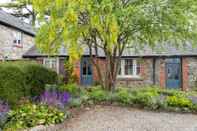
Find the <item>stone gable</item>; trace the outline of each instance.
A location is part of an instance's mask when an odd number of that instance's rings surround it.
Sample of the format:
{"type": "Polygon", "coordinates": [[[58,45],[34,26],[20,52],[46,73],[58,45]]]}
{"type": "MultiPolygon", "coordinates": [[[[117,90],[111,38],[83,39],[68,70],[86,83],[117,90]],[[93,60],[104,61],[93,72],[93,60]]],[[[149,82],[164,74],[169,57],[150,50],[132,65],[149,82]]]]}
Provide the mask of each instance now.
{"type": "Polygon", "coordinates": [[[29,50],[34,44],[34,37],[30,35],[24,33],[16,29],[2,25],[0,25],[0,59],[7,57],[5,58],[8,60],[18,60],[22,59],[23,54],[29,50]],[[15,40],[14,34],[18,33],[16,32],[20,32],[22,33],[22,37],[21,41],[22,45],[21,47],[17,47],[15,43],[14,45],[14,38],[15,40]]]}

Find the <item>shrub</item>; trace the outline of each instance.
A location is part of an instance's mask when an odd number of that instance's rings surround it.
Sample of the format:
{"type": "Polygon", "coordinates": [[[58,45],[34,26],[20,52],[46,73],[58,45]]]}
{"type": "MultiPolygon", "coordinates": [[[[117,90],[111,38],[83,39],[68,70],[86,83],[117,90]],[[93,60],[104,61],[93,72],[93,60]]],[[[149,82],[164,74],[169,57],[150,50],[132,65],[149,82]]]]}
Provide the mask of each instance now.
{"type": "Polygon", "coordinates": [[[191,108],[192,106],[192,101],[187,98],[184,96],[168,96],[166,100],[166,101],[168,105],[169,106],[173,107],[177,107],[184,108],[184,107],[191,108]]]}
{"type": "Polygon", "coordinates": [[[132,97],[132,96],[128,89],[122,88],[116,91],[118,92],[115,93],[116,99],[117,101],[123,104],[129,105],[133,104],[132,97]]]}
{"type": "Polygon", "coordinates": [[[92,87],[88,93],[90,98],[90,99],[94,101],[95,102],[100,102],[108,100],[108,92],[104,90],[100,87],[93,87],[93,89],[92,87]]]}
{"type": "Polygon", "coordinates": [[[24,87],[26,87],[25,79],[25,75],[24,72],[23,72],[18,68],[12,64],[1,64],[0,67],[0,98],[9,102],[9,104],[14,105],[16,105],[17,101],[22,97],[28,94],[28,90],[24,87]]]}
{"type": "Polygon", "coordinates": [[[45,85],[48,84],[57,84],[58,82],[58,77],[57,73],[46,68],[41,65],[30,62],[5,62],[0,64],[0,98],[5,100],[8,101],[10,105],[16,105],[18,100],[22,97],[31,96],[37,96],[41,94],[44,90],[45,85]]]}
{"type": "Polygon", "coordinates": [[[140,89],[131,91],[131,93],[132,93],[134,97],[133,101],[134,103],[139,105],[143,107],[147,107],[153,109],[157,108],[157,102],[159,95],[158,90],[155,88],[148,88],[146,89],[140,89]]]}
{"type": "Polygon", "coordinates": [[[26,83],[30,88],[30,95],[32,96],[36,96],[44,92],[45,86],[47,84],[58,84],[58,76],[56,72],[42,66],[43,65],[33,64],[32,63],[30,64],[25,65],[23,69],[26,75],[26,83]]]}
{"type": "Polygon", "coordinates": [[[65,91],[72,95],[73,96],[78,96],[80,93],[80,88],[75,84],[73,83],[71,84],[72,83],[61,86],[60,87],[59,89],[61,89],[59,90],[64,92],[65,91]]]}
{"type": "Polygon", "coordinates": [[[80,107],[82,104],[82,99],[80,98],[72,98],[69,103],[69,107],[80,107]]]}
{"type": "Polygon", "coordinates": [[[55,108],[46,106],[47,105],[40,105],[30,104],[26,104],[28,105],[24,105],[15,110],[14,110],[9,113],[8,120],[4,127],[4,129],[5,131],[9,131],[23,129],[33,127],[37,125],[42,125],[57,124],[63,122],[66,117],[66,113],[62,112],[55,108]]]}

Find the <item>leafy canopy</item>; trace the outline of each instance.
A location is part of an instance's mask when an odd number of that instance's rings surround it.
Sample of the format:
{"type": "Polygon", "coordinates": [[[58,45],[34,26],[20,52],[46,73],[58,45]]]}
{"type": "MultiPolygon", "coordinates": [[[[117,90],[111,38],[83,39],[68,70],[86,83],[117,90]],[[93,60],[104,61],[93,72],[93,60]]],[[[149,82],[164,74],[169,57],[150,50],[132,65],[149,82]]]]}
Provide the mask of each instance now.
{"type": "Polygon", "coordinates": [[[69,52],[73,59],[78,57],[80,54],[82,40],[86,38],[93,40],[92,38],[96,38],[96,41],[100,41],[98,45],[109,53],[113,53],[113,49],[118,46],[122,46],[126,43],[129,43],[133,46],[140,45],[144,46],[145,44],[154,47],[157,43],[168,42],[178,43],[184,41],[190,41],[192,42],[196,40],[197,24],[197,0],[33,0],[34,9],[39,13],[40,19],[44,24],[41,27],[37,35],[37,39],[36,41],[38,45],[44,52],[51,53],[56,53],[63,43],[68,48],[69,52]],[[45,11],[47,11],[51,19],[45,21],[44,17],[45,11]]]}

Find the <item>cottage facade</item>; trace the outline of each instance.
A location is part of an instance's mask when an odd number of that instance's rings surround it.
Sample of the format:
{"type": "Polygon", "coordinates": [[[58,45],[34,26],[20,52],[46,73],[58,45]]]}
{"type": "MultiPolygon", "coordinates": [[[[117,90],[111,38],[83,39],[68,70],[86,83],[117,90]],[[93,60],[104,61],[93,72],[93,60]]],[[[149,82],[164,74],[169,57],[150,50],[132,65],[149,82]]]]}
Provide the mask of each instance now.
{"type": "MultiPolygon", "coordinates": [[[[160,52],[156,49],[144,48],[137,52],[131,49],[127,49],[125,50],[121,59],[121,68],[118,74],[117,79],[117,84],[121,85],[125,85],[129,87],[145,85],[157,85],[165,88],[185,90],[185,91],[197,86],[197,49],[189,44],[184,45],[182,49],[176,48],[172,45],[167,44],[161,51],[161,47],[159,47],[160,52]]],[[[65,60],[69,59],[69,56],[65,48],[61,48],[58,54],[48,57],[48,55],[40,53],[34,44],[35,33],[33,29],[30,25],[26,24],[17,18],[2,11],[0,11],[0,60],[34,60],[41,64],[53,69],[58,73],[66,77],[64,65],[65,60]]],[[[78,83],[82,85],[90,85],[98,81],[98,76],[95,67],[91,64],[89,56],[89,51],[85,48],[82,58],[74,64],[74,71],[78,79],[78,83]]],[[[99,63],[99,64],[104,66],[105,60],[105,56],[103,51],[99,51],[99,57],[95,58],[99,63]]],[[[105,67],[103,66],[103,71],[105,67]]]]}
{"type": "MultiPolygon", "coordinates": [[[[143,50],[142,48],[140,52],[136,53],[130,50],[125,51],[121,59],[121,68],[119,73],[117,77],[117,85],[125,85],[129,87],[133,87],[145,85],[157,85],[163,88],[178,89],[186,91],[196,86],[197,82],[197,49],[189,45],[185,45],[186,49],[178,49],[168,45],[163,51],[158,53],[153,50],[143,50]]],[[[85,50],[81,60],[75,63],[74,68],[75,73],[78,78],[78,82],[82,85],[90,85],[98,81],[98,76],[95,67],[91,64],[88,51],[85,50]]],[[[50,58],[38,52],[36,48],[34,47],[25,54],[24,53],[24,58],[33,59],[37,60],[41,63],[53,68],[63,75],[67,75],[64,73],[64,62],[69,56],[66,50],[61,51],[59,55],[53,56],[50,58]]],[[[105,69],[104,65],[105,61],[105,56],[101,50],[99,56],[95,60],[99,61],[99,65],[103,65],[103,70],[105,69]]]]}

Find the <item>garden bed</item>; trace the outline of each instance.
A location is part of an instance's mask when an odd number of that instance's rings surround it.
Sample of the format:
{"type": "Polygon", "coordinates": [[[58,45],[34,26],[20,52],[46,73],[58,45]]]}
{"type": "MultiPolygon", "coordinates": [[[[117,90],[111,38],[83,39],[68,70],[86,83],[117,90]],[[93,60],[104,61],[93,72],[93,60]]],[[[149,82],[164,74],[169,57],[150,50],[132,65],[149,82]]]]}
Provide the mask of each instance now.
{"type": "Polygon", "coordinates": [[[55,128],[60,126],[52,126],[58,124],[68,120],[65,120],[72,117],[80,116],[82,112],[86,111],[97,105],[119,107],[123,107],[141,109],[149,110],[159,112],[176,112],[193,113],[197,113],[197,105],[194,100],[196,100],[196,93],[178,91],[174,90],[163,90],[158,87],[146,87],[138,89],[118,88],[113,92],[105,90],[98,86],[86,89],[80,88],[74,84],[67,84],[69,85],[55,86],[48,86],[43,94],[38,97],[37,96],[37,100],[34,99],[23,104],[19,108],[9,111],[8,119],[5,124],[4,129],[10,131],[8,130],[24,129],[32,128],[33,130],[44,129],[51,124],[50,128],[54,127],[55,128]],[[36,127],[35,129],[31,127],[36,127]]]}

